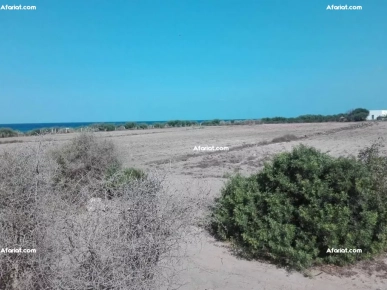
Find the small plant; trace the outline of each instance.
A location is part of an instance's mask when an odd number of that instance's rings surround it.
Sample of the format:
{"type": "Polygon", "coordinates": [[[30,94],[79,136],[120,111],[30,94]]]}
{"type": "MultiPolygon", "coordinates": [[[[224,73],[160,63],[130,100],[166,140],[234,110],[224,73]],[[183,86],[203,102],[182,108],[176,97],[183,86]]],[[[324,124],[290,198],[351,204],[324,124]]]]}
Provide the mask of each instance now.
{"type": "Polygon", "coordinates": [[[132,168],[127,168],[121,169],[117,167],[111,167],[107,172],[105,180],[105,185],[106,191],[108,195],[108,198],[114,198],[114,193],[123,192],[118,190],[119,188],[127,186],[136,182],[145,180],[147,177],[146,173],[140,169],[132,168]]]}

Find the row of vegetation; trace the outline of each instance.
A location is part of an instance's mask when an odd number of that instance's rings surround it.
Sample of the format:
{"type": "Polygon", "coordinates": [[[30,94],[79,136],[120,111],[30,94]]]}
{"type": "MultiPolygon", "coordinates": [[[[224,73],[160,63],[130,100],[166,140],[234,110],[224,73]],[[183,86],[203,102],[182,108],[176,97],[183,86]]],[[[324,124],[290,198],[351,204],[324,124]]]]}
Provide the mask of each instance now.
{"type": "Polygon", "coordinates": [[[384,253],[387,249],[387,158],[380,153],[381,142],[361,151],[357,158],[334,158],[313,148],[300,145],[290,152],[278,154],[271,162],[265,164],[261,172],[245,177],[239,175],[232,177],[222,191],[221,197],[217,199],[212,211],[211,232],[222,240],[231,241],[236,250],[244,257],[258,259],[265,259],[282,266],[300,270],[304,270],[311,266],[326,264],[346,265],[384,253]],[[332,254],[327,250],[332,248],[339,249],[362,249],[362,254],[332,254]]]}
{"type": "Polygon", "coordinates": [[[332,122],[352,122],[365,121],[369,114],[369,110],[361,108],[358,108],[345,113],[333,115],[313,115],[309,114],[291,118],[280,117],[266,118],[260,119],[264,123],[309,123],[332,122]]]}
{"type": "MultiPolygon", "coordinates": [[[[302,115],[297,117],[289,118],[281,117],[263,118],[259,120],[230,120],[226,121],[218,119],[200,122],[195,121],[175,120],[150,124],[144,123],[129,122],[119,125],[111,123],[105,123],[93,124],[87,127],[66,129],[58,127],[35,129],[24,133],[7,128],[0,128],[0,138],[20,136],[24,135],[29,136],[54,133],[64,133],[78,131],[109,131],[130,130],[134,130],[154,128],[180,127],[203,126],[243,125],[262,124],[295,123],[310,123],[333,122],[354,122],[365,121],[370,112],[367,109],[359,108],[342,114],[330,115],[302,115]]],[[[387,117],[377,117],[377,120],[386,121],[387,117]]]]}

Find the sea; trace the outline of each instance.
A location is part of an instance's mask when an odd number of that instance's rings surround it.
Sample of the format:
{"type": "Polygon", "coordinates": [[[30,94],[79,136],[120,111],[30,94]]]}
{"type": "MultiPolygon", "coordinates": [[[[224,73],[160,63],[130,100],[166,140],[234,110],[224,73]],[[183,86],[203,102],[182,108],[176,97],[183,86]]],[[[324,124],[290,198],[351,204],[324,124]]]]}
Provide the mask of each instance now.
{"type": "MultiPolygon", "coordinates": [[[[123,122],[80,122],[58,123],[42,123],[8,124],[0,124],[0,128],[10,128],[17,131],[23,132],[27,132],[35,129],[52,128],[73,128],[73,129],[77,128],[86,127],[95,124],[102,124],[100,123],[109,124],[113,124],[116,126],[124,125],[127,121],[123,122]]],[[[138,123],[145,123],[149,125],[156,123],[165,123],[168,121],[132,121],[138,123]]],[[[191,121],[203,122],[209,120],[193,120],[191,121]]],[[[232,121],[230,120],[223,120],[226,121],[232,121]]]]}

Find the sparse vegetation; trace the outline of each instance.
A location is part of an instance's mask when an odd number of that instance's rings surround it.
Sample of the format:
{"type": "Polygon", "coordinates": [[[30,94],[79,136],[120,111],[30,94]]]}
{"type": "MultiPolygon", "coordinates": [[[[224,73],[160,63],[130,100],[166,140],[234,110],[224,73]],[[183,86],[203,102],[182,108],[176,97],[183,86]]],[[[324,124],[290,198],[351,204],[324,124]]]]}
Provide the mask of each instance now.
{"type": "Polygon", "coordinates": [[[57,166],[56,170],[53,173],[53,180],[55,187],[66,190],[59,191],[68,194],[62,197],[70,201],[88,198],[81,194],[89,189],[89,187],[98,186],[104,179],[106,174],[110,171],[117,170],[121,167],[116,150],[112,142],[106,141],[99,141],[95,136],[85,133],[78,136],[63,146],[52,151],[52,156],[57,166]]]}
{"type": "Polygon", "coordinates": [[[0,289],[10,290],[67,289],[117,289],[140,290],[162,289],[166,286],[176,286],[174,279],[179,261],[184,253],[180,250],[185,241],[185,237],[191,233],[190,227],[198,222],[198,199],[179,195],[165,190],[158,175],[146,173],[133,168],[121,169],[113,145],[90,135],[83,134],[62,147],[58,147],[52,152],[51,147],[40,145],[35,148],[10,151],[0,154],[0,223],[1,227],[0,244],[7,248],[37,249],[36,254],[1,254],[0,265],[0,289]],[[85,198],[62,199],[76,194],[85,198]],[[100,194],[109,190],[110,199],[100,194]]]}
{"type": "Polygon", "coordinates": [[[97,129],[99,131],[115,131],[116,128],[114,124],[104,123],[100,123],[102,124],[94,124],[90,127],[97,129]]]}
{"type": "Polygon", "coordinates": [[[27,136],[35,136],[40,135],[45,131],[41,129],[34,129],[32,130],[31,130],[27,132],[26,133],[27,136]]]}
{"type": "Polygon", "coordinates": [[[291,142],[289,141],[292,141],[300,139],[296,136],[292,134],[286,134],[286,135],[279,137],[273,138],[272,143],[291,142]]]}
{"type": "Polygon", "coordinates": [[[148,129],[148,125],[145,123],[141,123],[137,125],[137,128],[140,129],[148,129]]]}
{"type": "Polygon", "coordinates": [[[139,169],[133,168],[123,168],[123,169],[116,167],[111,167],[108,171],[105,178],[105,185],[108,198],[112,198],[114,194],[120,193],[121,192],[116,190],[120,188],[120,187],[124,187],[130,184],[141,182],[147,178],[147,174],[143,171],[139,169]]]}
{"type": "Polygon", "coordinates": [[[218,126],[220,125],[220,121],[222,120],[218,119],[213,119],[215,120],[206,121],[201,123],[202,126],[218,126]]]}
{"type": "Polygon", "coordinates": [[[0,144],[6,144],[17,143],[21,143],[24,141],[18,140],[8,140],[4,141],[0,141],[0,144]]]}
{"type": "Polygon", "coordinates": [[[163,123],[154,123],[153,126],[155,128],[164,128],[165,126],[165,124],[163,123]]]}
{"type": "Polygon", "coordinates": [[[125,123],[124,126],[126,129],[135,129],[137,126],[138,125],[134,122],[127,122],[129,123],[125,123]]]}
{"type": "Polygon", "coordinates": [[[0,128],[0,138],[2,138],[15,137],[19,135],[18,132],[15,131],[9,128],[0,128]]]}
{"type": "Polygon", "coordinates": [[[261,121],[263,123],[310,123],[329,122],[333,122],[346,121],[350,122],[365,121],[369,113],[369,110],[361,108],[358,108],[345,113],[333,115],[314,115],[310,114],[306,115],[302,115],[294,118],[279,117],[267,118],[262,118],[261,121]]]}
{"type": "Polygon", "coordinates": [[[173,120],[169,121],[165,124],[168,125],[170,127],[186,127],[198,125],[198,122],[194,121],[178,120],[173,120]]]}
{"type": "Polygon", "coordinates": [[[236,176],[230,179],[213,209],[212,222],[212,232],[221,239],[230,240],[241,255],[250,258],[264,258],[280,265],[301,270],[317,264],[330,264],[343,265],[369,258],[381,253],[387,249],[387,159],[378,155],[378,146],[373,146],[361,152],[358,158],[334,158],[313,148],[300,145],[291,152],[278,154],[271,163],[266,163],[262,171],[249,177],[236,176]],[[327,252],[328,248],[363,249],[363,254],[347,254],[333,255],[327,252]]]}
{"type": "MultiPolygon", "coordinates": [[[[341,114],[331,115],[303,115],[293,118],[280,117],[264,118],[257,120],[233,120],[227,121],[216,119],[201,122],[200,126],[217,126],[240,125],[267,124],[292,123],[307,123],[330,122],[356,122],[365,121],[369,113],[367,109],[359,108],[341,114]]],[[[97,124],[93,124],[84,128],[71,129],[66,131],[62,128],[57,127],[36,129],[23,133],[28,136],[47,134],[80,131],[108,131],[138,129],[147,129],[153,126],[153,128],[178,127],[184,127],[199,126],[198,121],[178,120],[172,120],[164,123],[155,123],[150,126],[145,123],[128,122],[124,124],[103,123],[97,124]]],[[[0,137],[24,135],[20,133],[8,128],[0,128],[0,137]]],[[[386,120],[387,117],[378,117],[378,120],[386,120]]]]}

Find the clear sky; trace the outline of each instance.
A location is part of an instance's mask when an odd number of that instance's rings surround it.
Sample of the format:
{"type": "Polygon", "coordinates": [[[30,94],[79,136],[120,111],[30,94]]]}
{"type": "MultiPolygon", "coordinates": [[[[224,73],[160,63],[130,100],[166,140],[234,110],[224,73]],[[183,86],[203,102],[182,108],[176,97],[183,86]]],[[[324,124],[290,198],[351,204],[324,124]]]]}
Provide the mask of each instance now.
{"type": "MultiPolygon", "coordinates": [[[[37,11],[0,11],[0,123],[111,121],[139,121],[185,119],[211,119],[256,118],[276,116],[296,116],[302,114],[334,114],[358,107],[387,110],[387,0],[314,1],[236,0],[105,0],[56,0],[21,0],[21,5],[37,5],[37,11]],[[325,8],[331,4],[363,5],[362,11],[330,11],[325,8]]],[[[15,4],[0,0],[0,4],[15,4]]]]}

